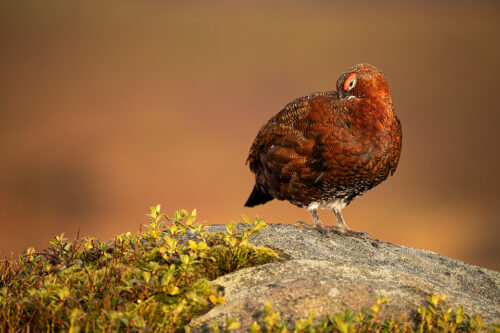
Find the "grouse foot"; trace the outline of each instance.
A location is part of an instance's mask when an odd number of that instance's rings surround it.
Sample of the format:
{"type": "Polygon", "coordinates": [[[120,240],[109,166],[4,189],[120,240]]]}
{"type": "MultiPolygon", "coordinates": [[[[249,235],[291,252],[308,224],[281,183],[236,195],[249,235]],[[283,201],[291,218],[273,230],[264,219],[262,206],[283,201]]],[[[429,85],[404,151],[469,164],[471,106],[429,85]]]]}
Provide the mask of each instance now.
{"type": "Polygon", "coordinates": [[[305,229],[312,230],[316,230],[322,234],[327,234],[328,231],[326,227],[319,221],[321,223],[318,223],[315,225],[308,224],[302,221],[297,221],[294,225],[305,229]]]}

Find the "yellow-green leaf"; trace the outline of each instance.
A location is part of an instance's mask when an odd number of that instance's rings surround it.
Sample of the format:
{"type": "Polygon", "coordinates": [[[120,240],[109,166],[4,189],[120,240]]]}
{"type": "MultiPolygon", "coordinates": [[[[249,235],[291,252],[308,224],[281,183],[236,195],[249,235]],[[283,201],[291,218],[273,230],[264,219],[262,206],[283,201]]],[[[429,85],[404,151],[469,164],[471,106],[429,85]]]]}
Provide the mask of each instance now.
{"type": "Polygon", "coordinates": [[[172,295],[178,295],[180,293],[180,289],[176,286],[172,286],[169,291],[169,294],[172,295]]]}
{"type": "Polygon", "coordinates": [[[210,295],[209,298],[212,304],[217,305],[224,304],[225,302],[225,297],[221,296],[222,297],[217,297],[214,295],[210,295]]]}
{"type": "Polygon", "coordinates": [[[240,323],[236,321],[228,323],[227,327],[225,328],[228,330],[236,329],[240,327],[240,323]]]}

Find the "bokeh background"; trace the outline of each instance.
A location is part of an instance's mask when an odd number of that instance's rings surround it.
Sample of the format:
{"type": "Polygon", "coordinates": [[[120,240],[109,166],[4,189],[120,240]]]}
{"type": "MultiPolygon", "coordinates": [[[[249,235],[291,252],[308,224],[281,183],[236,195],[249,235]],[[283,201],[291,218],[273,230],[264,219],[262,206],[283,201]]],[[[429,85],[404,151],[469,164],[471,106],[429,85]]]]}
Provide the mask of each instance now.
{"type": "MultiPolygon", "coordinates": [[[[198,209],[199,218],[210,223],[226,223],[243,215],[263,217],[268,222],[294,223],[299,220],[311,222],[308,212],[278,200],[253,208],[243,208],[254,181],[244,161],[259,127],[290,100],[309,93],[334,89],[338,76],[356,63],[368,62],[380,68],[388,78],[395,107],[404,127],[403,153],[397,173],[386,182],[358,199],[343,211],[350,227],[370,232],[377,239],[436,252],[500,271],[500,155],[498,93],[500,78],[500,6],[497,1],[401,2],[289,1],[255,2],[77,1],[1,1],[0,8],[0,256],[9,256],[33,245],[38,250],[48,246],[48,240],[64,231],[71,239],[78,233],[110,240],[117,232],[138,231],[150,206],[160,203],[168,214],[177,208],[198,209]]],[[[320,217],[331,225],[335,220],[333,214],[322,210],[320,217]]]]}

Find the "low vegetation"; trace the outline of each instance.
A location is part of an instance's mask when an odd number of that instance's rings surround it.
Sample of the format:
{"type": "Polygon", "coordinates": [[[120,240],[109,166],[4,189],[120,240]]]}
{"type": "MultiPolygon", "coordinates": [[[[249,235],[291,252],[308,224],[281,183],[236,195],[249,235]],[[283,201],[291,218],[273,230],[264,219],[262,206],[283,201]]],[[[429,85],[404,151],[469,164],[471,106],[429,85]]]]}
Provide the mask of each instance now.
{"type": "MultiPolygon", "coordinates": [[[[191,319],[226,301],[222,293],[210,280],[242,268],[280,260],[279,256],[269,249],[248,244],[249,236],[267,226],[258,218],[253,222],[243,215],[244,223],[237,225],[235,221],[227,225],[225,232],[211,233],[196,221],[196,211],[177,210],[171,218],[162,213],[159,205],[151,208],[146,231],[135,234],[128,233],[115,236],[113,240],[106,242],[93,238],[85,238],[69,241],[61,235],[52,240],[48,249],[38,252],[31,248],[16,258],[0,260],[0,332],[47,332],[142,331],[175,332],[190,331],[194,326],[204,324],[191,319]]],[[[250,328],[251,332],[361,332],[431,332],[435,331],[460,332],[477,332],[484,329],[481,315],[467,315],[461,307],[454,309],[446,305],[445,295],[430,295],[426,303],[417,309],[415,318],[402,317],[381,320],[378,316],[379,310],[387,300],[382,296],[371,308],[355,312],[349,310],[323,318],[315,319],[313,314],[292,324],[281,320],[280,313],[272,310],[271,304],[267,303],[260,319],[256,320],[250,328]]],[[[237,318],[229,318],[221,326],[216,322],[209,323],[209,329],[214,332],[234,330],[240,328],[237,318]]],[[[499,332],[500,326],[490,326],[489,330],[499,332]]]]}
{"type": "MultiPolygon", "coordinates": [[[[500,325],[491,325],[488,329],[484,327],[482,316],[476,314],[471,316],[465,312],[462,306],[455,309],[445,303],[446,295],[442,294],[428,296],[426,303],[416,309],[417,316],[413,318],[408,318],[402,315],[398,318],[389,318],[383,319],[378,317],[381,307],[388,301],[386,297],[379,297],[376,302],[368,309],[363,309],[357,313],[347,309],[337,314],[330,315],[326,318],[315,318],[313,310],[307,318],[299,319],[294,323],[290,323],[281,319],[281,314],[272,310],[271,302],[266,303],[261,319],[254,321],[249,330],[251,333],[274,332],[279,333],[290,332],[306,332],[310,333],[331,332],[340,332],[344,333],[355,332],[473,332],[500,332],[500,325]]],[[[225,331],[239,327],[238,321],[231,319],[225,325],[225,331]]],[[[220,332],[219,326],[214,322],[209,326],[212,332],[220,332]]]]}
{"type": "Polygon", "coordinates": [[[246,218],[242,228],[236,228],[236,223],[227,224],[225,233],[207,233],[201,224],[195,223],[196,211],[177,210],[171,219],[160,211],[160,206],[150,208],[148,230],[134,235],[128,233],[116,236],[112,241],[102,242],[94,238],[80,239],[70,242],[61,235],[52,240],[50,249],[37,253],[32,247],[16,259],[0,261],[0,332],[32,331],[39,332],[70,331],[153,331],[170,332],[182,330],[193,317],[224,301],[224,297],[218,295],[217,287],[208,282],[214,278],[245,267],[275,261],[279,257],[271,250],[248,245],[248,236],[267,226],[259,219],[252,223],[246,218]],[[190,240],[184,240],[188,234],[192,236],[190,240]]]}

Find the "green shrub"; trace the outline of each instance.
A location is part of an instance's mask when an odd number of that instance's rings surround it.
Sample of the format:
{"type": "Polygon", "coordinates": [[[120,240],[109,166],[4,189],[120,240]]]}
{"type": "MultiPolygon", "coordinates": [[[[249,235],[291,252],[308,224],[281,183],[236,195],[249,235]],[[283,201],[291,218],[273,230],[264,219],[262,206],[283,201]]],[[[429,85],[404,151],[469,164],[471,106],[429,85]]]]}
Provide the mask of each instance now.
{"type": "Polygon", "coordinates": [[[53,332],[58,331],[159,331],[163,332],[184,331],[183,327],[195,316],[208,311],[211,307],[224,302],[224,298],[219,296],[217,288],[208,281],[241,268],[278,260],[277,256],[272,250],[252,246],[247,242],[250,235],[266,227],[265,223],[258,219],[253,223],[244,217],[246,223],[237,228],[235,223],[227,224],[225,233],[208,233],[201,224],[195,223],[196,211],[177,210],[172,218],[161,213],[159,205],[151,208],[146,232],[119,234],[112,241],[102,242],[94,238],[80,239],[70,242],[61,235],[50,241],[51,248],[38,253],[31,247],[18,259],[0,260],[0,332],[17,331],[53,332]]]}

